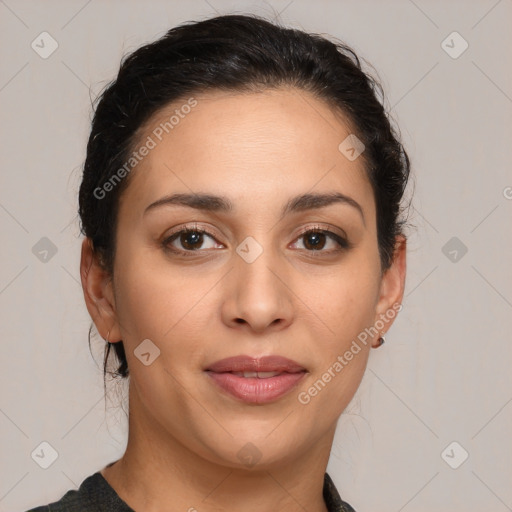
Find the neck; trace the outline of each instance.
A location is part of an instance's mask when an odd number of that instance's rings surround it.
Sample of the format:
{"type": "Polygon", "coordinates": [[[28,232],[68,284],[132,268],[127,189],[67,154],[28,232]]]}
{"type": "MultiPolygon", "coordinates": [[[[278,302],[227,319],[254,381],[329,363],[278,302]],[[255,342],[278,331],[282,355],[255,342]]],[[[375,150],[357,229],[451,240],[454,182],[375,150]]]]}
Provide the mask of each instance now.
{"type": "Polygon", "coordinates": [[[336,425],[306,453],[292,454],[287,459],[263,466],[256,465],[251,468],[240,468],[228,462],[224,465],[200,455],[180,441],[179,436],[163,429],[155,420],[144,414],[132,414],[133,405],[138,413],[143,410],[132,392],[130,384],[130,406],[128,443],[124,456],[114,464],[103,469],[101,473],[123,501],[136,511],[143,510],[147,512],[163,510],[202,512],[225,510],[245,510],[249,503],[251,512],[274,512],[279,509],[294,512],[328,512],[323,497],[323,482],[336,425]]]}

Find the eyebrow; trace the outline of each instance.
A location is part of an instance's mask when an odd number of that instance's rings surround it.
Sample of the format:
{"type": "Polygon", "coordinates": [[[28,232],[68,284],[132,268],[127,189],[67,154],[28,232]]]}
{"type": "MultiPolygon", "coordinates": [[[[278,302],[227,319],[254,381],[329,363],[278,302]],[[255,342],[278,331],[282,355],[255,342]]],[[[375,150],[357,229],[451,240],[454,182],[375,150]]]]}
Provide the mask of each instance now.
{"type": "MultiPolygon", "coordinates": [[[[190,194],[178,193],[163,197],[147,206],[144,211],[144,215],[149,211],[165,205],[179,205],[205,211],[228,213],[233,211],[233,203],[226,197],[202,193],[192,193],[190,194]]],[[[334,204],[341,204],[348,205],[358,210],[365,225],[365,219],[363,210],[359,203],[352,198],[344,194],[337,192],[331,193],[306,193],[289,199],[281,211],[281,219],[288,214],[313,209],[319,209],[334,204]]]]}

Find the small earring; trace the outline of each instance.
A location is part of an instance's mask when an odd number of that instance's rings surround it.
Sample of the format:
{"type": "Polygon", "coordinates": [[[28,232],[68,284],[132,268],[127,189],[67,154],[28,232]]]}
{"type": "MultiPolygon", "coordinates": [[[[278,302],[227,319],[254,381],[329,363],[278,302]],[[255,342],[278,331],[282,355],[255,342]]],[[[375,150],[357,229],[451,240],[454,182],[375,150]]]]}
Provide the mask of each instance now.
{"type": "Polygon", "coordinates": [[[110,329],[107,334],[106,340],[104,340],[108,343],[110,343],[109,340],[110,329]]]}
{"type": "Polygon", "coordinates": [[[381,346],[385,343],[385,338],[383,334],[385,333],[381,333],[381,335],[378,339],[378,343],[375,348],[379,348],[381,346]]]}

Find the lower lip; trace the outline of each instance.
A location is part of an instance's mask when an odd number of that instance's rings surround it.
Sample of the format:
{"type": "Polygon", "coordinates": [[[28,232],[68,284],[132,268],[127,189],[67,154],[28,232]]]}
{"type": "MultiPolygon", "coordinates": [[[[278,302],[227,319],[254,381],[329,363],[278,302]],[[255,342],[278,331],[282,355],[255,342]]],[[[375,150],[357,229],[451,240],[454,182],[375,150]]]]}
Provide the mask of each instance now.
{"type": "Polygon", "coordinates": [[[206,373],[211,377],[218,386],[236,398],[241,400],[246,403],[259,404],[269,403],[280,398],[290,392],[305,375],[307,372],[291,373],[286,373],[273,377],[261,379],[259,378],[248,378],[236,376],[231,373],[218,373],[207,371],[206,373]]]}

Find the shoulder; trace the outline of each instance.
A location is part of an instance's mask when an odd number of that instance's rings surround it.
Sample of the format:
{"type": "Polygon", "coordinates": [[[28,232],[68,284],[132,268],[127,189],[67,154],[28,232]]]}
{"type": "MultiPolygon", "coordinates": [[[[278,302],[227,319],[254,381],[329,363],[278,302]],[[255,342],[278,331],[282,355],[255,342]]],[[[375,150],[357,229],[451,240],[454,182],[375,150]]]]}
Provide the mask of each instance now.
{"type": "Polygon", "coordinates": [[[79,490],[70,490],[59,500],[46,505],[35,507],[26,512],[80,512],[94,510],[88,496],[83,493],[79,490]]]}
{"type": "Polygon", "coordinates": [[[97,511],[120,512],[134,512],[119,497],[114,490],[103,477],[100,472],[96,473],[86,478],[77,490],[70,490],[65,493],[60,500],[28,510],[27,512],[86,512],[97,511]]]}

